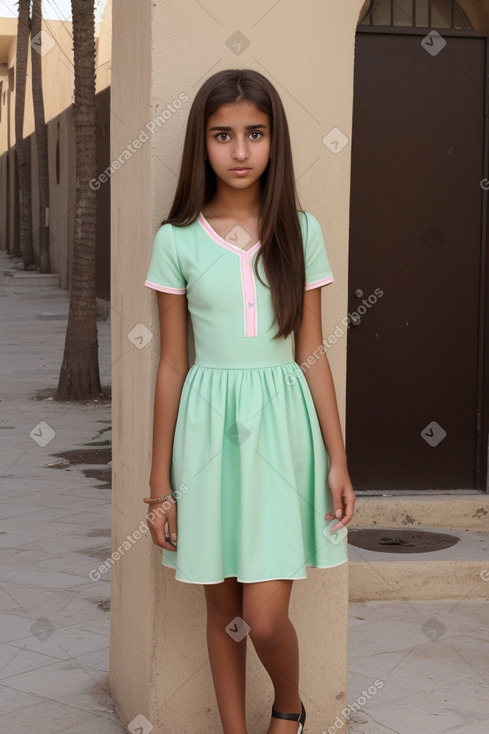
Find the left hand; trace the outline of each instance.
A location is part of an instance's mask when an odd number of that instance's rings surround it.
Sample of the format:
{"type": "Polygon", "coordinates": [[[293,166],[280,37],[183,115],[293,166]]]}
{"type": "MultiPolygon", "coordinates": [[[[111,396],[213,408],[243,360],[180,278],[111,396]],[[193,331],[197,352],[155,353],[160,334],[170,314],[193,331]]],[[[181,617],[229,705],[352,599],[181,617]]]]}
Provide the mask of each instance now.
{"type": "Polygon", "coordinates": [[[353,516],[356,497],[352,485],[346,465],[341,465],[331,464],[328,476],[328,481],[331,491],[333,499],[333,511],[326,514],[324,519],[331,520],[336,518],[339,522],[329,529],[333,533],[349,523],[353,516]]]}

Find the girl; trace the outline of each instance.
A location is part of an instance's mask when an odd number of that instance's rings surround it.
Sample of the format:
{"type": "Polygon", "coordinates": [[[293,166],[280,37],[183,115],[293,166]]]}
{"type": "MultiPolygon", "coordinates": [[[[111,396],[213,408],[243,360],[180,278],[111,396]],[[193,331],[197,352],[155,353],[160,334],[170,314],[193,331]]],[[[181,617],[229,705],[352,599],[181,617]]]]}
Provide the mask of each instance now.
{"type": "Polygon", "coordinates": [[[171,211],[156,233],[146,285],[157,291],[161,350],[155,392],[153,446],[150,482],[150,528],[153,542],[163,549],[162,564],[175,569],[177,581],[203,584],[207,611],[207,643],[218,708],[225,734],[245,734],[245,675],[246,641],[248,633],[274,687],[274,698],[268,734],[301,734],[306,714],[299,692],[299,658],[296,632],[287,614],[293,579],[307,579],[306,566],[328,568],[348,561],[344,526],[352,519],[355,497],[349,477],[333,382],[322,340],[320,288],[333,280],[318,221],[298,205],[287,122],[282,104],[271,82],[253,70],[225,70],[211,76],[198,91],[189,114],[179,180],[171,211]],[[189,368],[187,341],[188,311],[195,339],[195,363],[189,368]]]}

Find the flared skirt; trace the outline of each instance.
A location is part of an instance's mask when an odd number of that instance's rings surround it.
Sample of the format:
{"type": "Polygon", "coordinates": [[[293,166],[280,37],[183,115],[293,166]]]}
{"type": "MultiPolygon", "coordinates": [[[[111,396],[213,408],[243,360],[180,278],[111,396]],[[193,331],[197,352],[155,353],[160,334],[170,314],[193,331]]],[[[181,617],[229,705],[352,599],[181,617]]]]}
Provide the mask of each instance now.
{"type": "Polygon", "coordinates": [[[328,483],[329,460],[313,399],[304,375],[296,361],[266,367],[224,368],[193,364],[187,374],[181,394],[172,450],[171,485],[177,496],[177,551],[162,550],[162,564],[175,570],[175,579],[190,583],[220,583],[227,577],[235,577],[241,582],[307,578],[306,567],[328,568],[347,562],[346,527],[331,534],[331,527],[336,521],[326,520],[324,515],[333,509],[331,492],[328,483]]]}

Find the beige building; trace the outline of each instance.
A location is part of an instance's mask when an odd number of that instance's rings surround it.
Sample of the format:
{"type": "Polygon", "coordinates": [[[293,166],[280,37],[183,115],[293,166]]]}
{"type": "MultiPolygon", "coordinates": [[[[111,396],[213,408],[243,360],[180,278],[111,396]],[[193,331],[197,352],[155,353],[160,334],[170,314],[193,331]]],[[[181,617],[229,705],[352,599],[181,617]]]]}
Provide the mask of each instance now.
{"type": "MultiPolygon", "coordinates": [[[[50,182],[50,238],[51,270],[58,275],[61,288],[69,288],[74,219],[75,189],[75,147],[72,110],[74,99],[74,82],[72,22],[43,19],[43,50],[42,65],[45,119],[48,137],[48,159],[50,182]]],[[[17,251],[19,204],[18,200],[15,143],[15,98],[17,19],[0,17],[0,248],[12,253],[17,251]]],[[[97,110],[99,122],[97,142],[99,159],[102,166],[109,156],[111,49],[111,0],[107,0],[102,20],[96,24],[95,33],[97,110]]],[[[38,198],[36,142],[35,137],[31,77],[31,53],[38,53],[29,45],[24,120],[24,153],[31,184],[34,253],[38,256],[38,243],[36,223],[38,219],[38,198]]],[[[110,300],[110,219],[109,215],[110,186],[99,192],[97,247],[98,266],[97,283],[97,295],[103,300],[110,300]]]]}

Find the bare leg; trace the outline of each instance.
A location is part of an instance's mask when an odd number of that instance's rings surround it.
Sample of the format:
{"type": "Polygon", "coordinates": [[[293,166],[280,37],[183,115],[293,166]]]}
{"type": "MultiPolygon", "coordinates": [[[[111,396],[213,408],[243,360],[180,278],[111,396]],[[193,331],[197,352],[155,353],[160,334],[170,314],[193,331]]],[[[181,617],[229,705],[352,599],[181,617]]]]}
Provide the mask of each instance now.
{"type": "Polygon", "coordinates": [[[224,629],[236,617],[242,617],[242,584],[232,577],[219,584],[204,584],[207,609],[207,642],[211,669],[218,707],[224,734],[247,734],[245,716],[245,679],[246,657],[246,636],[239,642],[224,629]]]}
{"type": "MultiPolygon", "coordinates": [[[[286,713],[301,713],[301,700],[299,692],[299,656],[298,641],[295,629],[288,615],[288,609],[293,580],[274,580],[263,582],[243,584],[243,619],[251,628],[249,633],[258,656],[269,674],[274,688],[274,709],[286,713]]],[[[297,722],[275,718],[271,718],[268,734],[296,734],[298,727],[297,722]]]]}

